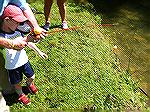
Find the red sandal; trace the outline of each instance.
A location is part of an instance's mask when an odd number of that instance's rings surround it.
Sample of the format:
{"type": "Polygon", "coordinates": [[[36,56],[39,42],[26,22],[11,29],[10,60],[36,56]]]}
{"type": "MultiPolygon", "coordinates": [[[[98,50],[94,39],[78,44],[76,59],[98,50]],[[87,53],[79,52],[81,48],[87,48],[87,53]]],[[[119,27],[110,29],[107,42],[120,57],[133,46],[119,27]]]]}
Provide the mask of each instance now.
{"type": "Polygon", "coordinates": [[[29,87],[28,85],[28,89],[32,92],[30,93],[37,94],[38,93],[38,89],[37,88],[34,84],[32,81],[32,83],[29,87]]]}
{"type": "Polygon", "coordinates": [[[24,94],[22,94],[20,95],[18,100],[24,104],[25,105],[29,105],[31,103],[29,98],[24,94]]]}

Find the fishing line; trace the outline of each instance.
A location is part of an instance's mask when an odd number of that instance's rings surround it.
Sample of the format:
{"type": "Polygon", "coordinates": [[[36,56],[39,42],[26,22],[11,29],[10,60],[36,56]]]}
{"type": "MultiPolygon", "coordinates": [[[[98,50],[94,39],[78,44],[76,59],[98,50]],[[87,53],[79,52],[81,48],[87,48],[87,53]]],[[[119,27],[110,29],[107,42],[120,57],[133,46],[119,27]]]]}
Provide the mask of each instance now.
{"type": "Polygon", "coordinates": [[[68,31],[72,31],[80,28],[89,27],[87,28],[92,27],[97,27],[102,26],[102,27],[115,26],[119,24],[117,23],[115,24],[96,24],[84,26],[74,26],[64,30],[65,29],[55,29],[52,31],[48,31],[47,34],[54,34],[60,32],[68,31]]]}

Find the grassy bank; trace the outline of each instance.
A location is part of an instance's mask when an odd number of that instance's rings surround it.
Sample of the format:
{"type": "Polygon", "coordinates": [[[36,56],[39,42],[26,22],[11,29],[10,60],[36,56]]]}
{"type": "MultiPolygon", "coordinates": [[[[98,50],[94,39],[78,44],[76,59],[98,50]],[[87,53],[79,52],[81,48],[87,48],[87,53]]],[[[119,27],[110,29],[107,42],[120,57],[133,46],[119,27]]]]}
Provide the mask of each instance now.
{"type": "MultiPolygon", "coordinates": [[[[69,27],[80,26],[77,30],[65,31],[54,33],[50,35],[39,43],[37,46],[41,49],[48,54],[49,58],[47,60],[43,60],[39,57],[32,51],[28,48],[27,51],[30,61],[35,71],[36,77],[35,83],[39,89],[39,94],[35,95],[27,95],[32,99],[32,104],[26,107],[18,103],[11,106],[11,112],[17,112],[19,111],[24,112],[28,111],[29,112],[39,111],[43,112],[52,111],[64,111],[68,112],[87,111],[113,111],[136,110],[144,110],[146,109],[145,105],[146,97],[139,91],[138,82],[131,78],[131,74],[127,71],[120,68],[120,64],[119,60],[112,50],[113,46],[109,41],[107,35],[103,36],[103,27],[88,27],[92,25],[101,23],[101,15],[95,15],[89,8],[93,7],[89,5],[79,6],[73,3],[67,3],[67,9],[68,13],[67,15],[69,27]]],[[[51,23],[52,27],[54,27],[61,24],[60,18],[56,4],[54,4],[52,8],[52,14],[51,23]]],[[[42,1],[36,1],[36,3],[31,3],[32,7],[35,7],[38,11],[43,12],[43,5],[42,1]]],[[[38,21],[40,25],[44,25],[44,17],[41,13],[36,15],[38,21]]],[[[59,30],[58,28],[54,28],[49,31],[59,30]]]]}

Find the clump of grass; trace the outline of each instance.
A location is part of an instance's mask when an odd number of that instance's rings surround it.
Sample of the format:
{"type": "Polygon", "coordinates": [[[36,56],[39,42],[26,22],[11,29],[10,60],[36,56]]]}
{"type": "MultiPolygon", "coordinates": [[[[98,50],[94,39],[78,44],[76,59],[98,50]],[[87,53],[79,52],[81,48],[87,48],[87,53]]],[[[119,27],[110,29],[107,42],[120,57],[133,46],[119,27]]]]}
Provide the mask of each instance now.
{"type": "MultiPolygon", "coordinates": [[[[27,50],[30,61],[32,64],[36,75],[36,79],[35,83],[39,89],[39,93],[35,96],[29,95],[32,101],[31,105],[27,107],[23,106],[20,104],[14,104],[11,108],[12,112],[19,111],[25,112],[27,110],[28,112],[39,111],[57,111],[61,110],[66,111],[104,111],[104,110],[109,111],[117,110],[115,111],[132,110],[141,110],[145,108],[145,101],[146,97],[138,91],[138,83],[131,78],[130,73],[126,71],[120,70],[117,57],[112,51],[112,46],[106,37],[102,37],[103,29],[99,27],[92,28],[86,27],[86,24],[92,23],[96,24],[101,21],[101,17],[97,15],[95,16],[82,7],[77,6],[73,3],[68,3],[67,7],[69,15],[68,15],[68,22],[70,26],[79,25],[84,27],[78,29],[73,31],[67,31],[56,33],[50,35],[39,43],[38,47],[47,53],[49,57],[47,60],[43,60],[33,53],[28,48],[27,50]]],[[[59,15],[56,10],[56,14],[53,18],[54,19],[59,15]]],[[[40,20],[41,15],[36,18],[40,20]]],[[[55,4],[53,9],[56,9],[56,5],[55,4]]],[[[56,23],[53,19],[52,22],[56,23]]],[[[32,4],[35,5],[36,3],[32,4]]],[[[42,24],[42,22],[39,23],[42,24]]]]}

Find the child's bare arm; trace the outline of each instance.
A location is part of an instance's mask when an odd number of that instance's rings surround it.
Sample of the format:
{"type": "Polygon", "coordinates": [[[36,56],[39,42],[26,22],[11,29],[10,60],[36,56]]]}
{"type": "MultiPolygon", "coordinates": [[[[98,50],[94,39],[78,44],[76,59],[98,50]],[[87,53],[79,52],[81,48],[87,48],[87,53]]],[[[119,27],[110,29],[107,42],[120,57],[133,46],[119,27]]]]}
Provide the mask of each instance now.
{"type": "Polygon", "coordinates": [[[49,57],[39,49],[35,44],[36,43],[28,42],[27,46],[34,50],[36,52],[43,58],[45,59],[49,57]]]}
{"type": "Polygon", "coordinates": [[[35,37],[36,36],[31,33],[28,34],[28,35],[23,38],[23,41],[27,42],[31,42],[36,43],[40,41],[40,39],[36,39],[35,37]]]}

